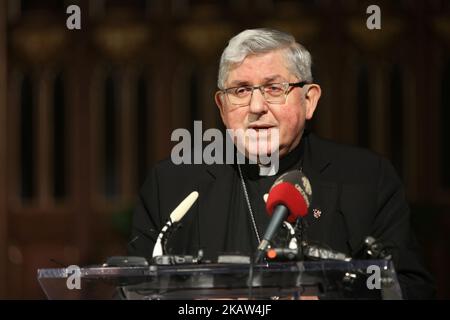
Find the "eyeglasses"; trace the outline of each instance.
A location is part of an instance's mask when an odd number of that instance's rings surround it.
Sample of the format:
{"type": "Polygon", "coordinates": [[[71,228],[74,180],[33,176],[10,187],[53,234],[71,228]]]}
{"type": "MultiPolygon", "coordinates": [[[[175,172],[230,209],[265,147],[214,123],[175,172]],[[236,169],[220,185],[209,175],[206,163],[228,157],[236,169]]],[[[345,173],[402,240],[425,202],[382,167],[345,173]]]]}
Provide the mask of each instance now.
{"type": "Polygon", "coordinates": [[[284,104],[290,91],[290,88],[295,87],[302,87],[307,84],[306,80],[301,82],[293,83],[273,83],[257,86],[243,86],[233,87],[221,90],[224,94],[225,93],[230,103],[236,106],[245,106],[250,104],[254,90],[259,89],[266,102],[273,104],[284,104]]]}

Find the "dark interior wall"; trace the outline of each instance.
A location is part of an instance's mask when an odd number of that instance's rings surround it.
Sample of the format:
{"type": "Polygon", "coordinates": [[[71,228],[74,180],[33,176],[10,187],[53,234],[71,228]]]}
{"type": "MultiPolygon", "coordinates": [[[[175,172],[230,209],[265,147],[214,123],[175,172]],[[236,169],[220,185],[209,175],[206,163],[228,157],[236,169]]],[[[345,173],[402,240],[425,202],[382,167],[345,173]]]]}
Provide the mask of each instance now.
{"type": "Polygon", "coordinates": [[[4,165],[0,165],[0,184],[1,188],[0,195],[0,296],[2,297],[6,296],[6,268],[7,232],[7,218],[6,191],[4,188],[7,183],[6,151],[7,136],[6,123],[7,122],[6,118],[7,102],[6,98],[7,88],[7,58],[6,54],[7,50],[6,45],[6,6],[4,1],[0,1],[0,82],[0,163],[4,165]]]}

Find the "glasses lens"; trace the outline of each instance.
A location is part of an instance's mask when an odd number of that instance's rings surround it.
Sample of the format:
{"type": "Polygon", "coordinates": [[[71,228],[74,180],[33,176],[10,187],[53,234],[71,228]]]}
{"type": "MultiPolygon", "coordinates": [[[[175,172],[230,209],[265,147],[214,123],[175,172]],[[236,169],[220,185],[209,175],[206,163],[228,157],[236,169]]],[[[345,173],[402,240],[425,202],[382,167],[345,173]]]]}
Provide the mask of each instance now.
{"type": "Polygon", "coordinates": [[[269,84],[263,87],[265,97],[267,102],[272,103],[281,104],[285,102],[285,96],[286,88],[285,84],[282,84],[277,83],[273,84],[269,84]]]}
{"type": "Polygon", "coordinates": [[[252,94],[252,87],[243,87],[233,88],[226,91],[229,100],[232,104],[237,105],[245,105],[249,103],[250,98],[252,94]]]}
{"type": "MultiPolygon", "coordinates": [[[[277,104],[281,104],[285,103],[286,97],[286,91],[288,87],[288,83],[272,83],[274,84],[269,84],[259,87],[262,91],[265,99],[268,103],[277,104]]],[[[230,103],[236,106],[244,106],[249,104],[252,96],[253,86],[241,86],[243,87],[232,88],[225,90],[230,103]]]]}

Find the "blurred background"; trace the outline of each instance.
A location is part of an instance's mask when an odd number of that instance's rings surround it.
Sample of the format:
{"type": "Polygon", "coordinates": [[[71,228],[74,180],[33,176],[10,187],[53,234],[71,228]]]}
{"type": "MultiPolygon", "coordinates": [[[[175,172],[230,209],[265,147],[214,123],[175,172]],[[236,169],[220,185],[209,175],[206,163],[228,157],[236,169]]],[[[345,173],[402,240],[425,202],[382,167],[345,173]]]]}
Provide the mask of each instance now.
{"type": "Polygon", "coordinates": [[[157,161],[168,156],[171,150],[170,133],[176,128],[192,128],[194,120],[203,120],[203,129],[222,126],[213,100],[219,57],[230,37],[246,28],[273,27],[290,32],[312,52],[315,80],[322,86],[323,94],[314,121],[308,124],[317,134],[340,142],[367,147],[384,155],[392,161],[404,182],[411,205],[414,228],[421,243],[426,264],[436,278],[439,298],[450,298],[450,6],[449,0],[381,1],[327,0],[282,1],[272,0],[233,0],[211,1],[179,0],[0,0],[0,298],[46,298],[35,279],[38,268],[102,263],[109,256],[126,254],[131,214],[138,190],[149,168],[157,161]],[[66,7],[72,4],[81,6],[82,30],[70,31],[66,28],[66,7]],[[366,8],[372,4],[380,5],[382,29],[371,31],[366,28],[366,8]]]}

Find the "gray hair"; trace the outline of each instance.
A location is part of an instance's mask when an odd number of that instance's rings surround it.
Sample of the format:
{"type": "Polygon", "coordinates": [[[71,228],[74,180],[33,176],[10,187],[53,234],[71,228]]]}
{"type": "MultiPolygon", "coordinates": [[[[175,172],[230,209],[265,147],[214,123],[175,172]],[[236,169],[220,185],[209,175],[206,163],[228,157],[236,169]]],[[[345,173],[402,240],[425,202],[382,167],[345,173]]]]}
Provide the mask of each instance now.
{"type": "Polygon", "coordinates": [[[313,82],[311,70],[311,55],[302,45],[296,42],[294,37],[290,34],[276,30],[263,28],[261,29],[249,29],[242,32],[232,38],[223,52],[221,57],[218,78],[218,87],[223,90],[231,67],[238,64],[242,63],[247,56],[255,54],[262,54],[277,50],[284,50],[287,66],[290,71],[302,81],[313,82]]]}

